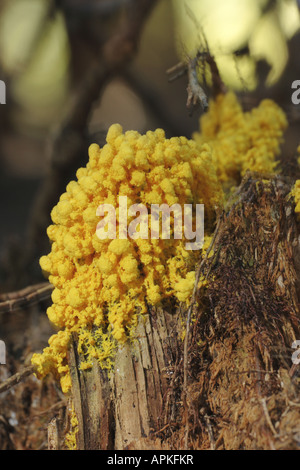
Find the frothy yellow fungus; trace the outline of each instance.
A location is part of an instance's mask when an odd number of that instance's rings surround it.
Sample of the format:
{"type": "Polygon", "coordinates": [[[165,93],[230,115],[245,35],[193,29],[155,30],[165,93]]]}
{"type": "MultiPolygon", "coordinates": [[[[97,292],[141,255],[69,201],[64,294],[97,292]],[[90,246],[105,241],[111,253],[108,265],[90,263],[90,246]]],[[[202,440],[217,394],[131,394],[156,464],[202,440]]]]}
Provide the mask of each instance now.
{"type": "Polygon", "coordinates": [[[294,198],[295,204],[295,211],[297,215],[299,220],[300,220],[300,180],[297,180],[291,192],[291,196],[294,198]]]}
{"type": "MultiPolygon", "coordinates": [[[[50,255],[41,257],[40,265],[54,287],[52,296],[53,304],[47,311],[49,319],[60,331],[50,338],[48,347],[40,354],[35,354],[32,359],[39,377],[53,371],[60,379],[63,391],[67,392],[71,386],[67,355],[68,345],[72,334],[76,333],[79,353],[83,359],[80,366],[82,370],[91,367],[94,361],[99,361],[102,367],[111,368],[114,349],[118,342],[124,342],[136,324],[137,316],[146,312],[147,303],[155,305],[171,297],[181,302],[188,302],[195,284],[195,271],[200,251],[187,251],[184,237],[180,239],[151,238],[151,216],[148,217],[149,237],[100,239],[96,232],[98,222],[97,209],[101,204],[110,204],[116,208],[116,221],[119,228],[124,214],[118,208],[118,199],[126,195],[128,207],[134,204],[142,204],[148,208],[151,204],[186,205],[204,204],[207,230],[202,251],[206,251],[211,241],[211,230],[216,208],[222,206],[224,197],[223,186],[230,181],[237,182],[247,169],[266,172],[273,171],[276,166],[275,159],[278,153],[286,123],[285,115],[277,105],[269,100],[263,101],[258,108],[244,113],[235,95],[230,93],[220,96],[211,103],[208,113],[201,118],[201,133],[195,133],[193,140],[182,137],[165,138],[164,130],[148,131],[144,136],[135,131],[124,132],[119,124],[112,125],[108,131],[105,146],[101,148],[95,144],[89,146],[89,164],[77,171],[77,181],[71,181],[51,214],[53,223],[47,232],[52,244],[50,255]]],[[[198,284],[204,287],[208,281],[200,279],[198,284]]]]}
{"type": "MultiPolygon", "coordinates": [[[[38,374],[42,376],[53,370],[60,378],[64,392],[70,388],[67,359],[67,348],[71,333],[77,333],[80,351],[86,359],[81,364],[82,369],[90,367],[94,360],[100,361],[103,367],[110,367],[115,342],[124,342],[128,336],[128,331],[135,325],[137,314],[146,312],[146,302],[155,305],[168,298],[175,297],[182,302],[188,301],[195,283],[195,265],[200,253],[186,250],[185,239],[164,239],[162,235],[157,239],[153,238],[121,239],[99,239],[95,231],[100,218],[95,215],[100,204],[111,204],[117,208],[119,196],[126,196],[128,207],[138,202],[149,208],[151,204],[178,204],[182,207],[186,204],[204,204],[208,222],[216,207],[221,206],[223,201],[223,192],[214,168],[210,147],[206,144],[200,146],[185,137],[166,139],[163,130],[150,131],[143,135],[133,131],[123,133],[120,125],[112,125],[108,131],[106,145],[101,149],[95,143],[89,147],[89,161],[86,167],[77,170],[77,181],[70,182],[51,214],[53,224],[48,229],[48,235],[52,243],[51,254],[40,259],[42,270],[49,273],[49,281],[55,286],[52,296],[53,305],[47,311],[49,318],[60,331],[50,339],[49,345],[42,354],[34,354],[32,361],[36,366],[38,374]]],[[[116,219],[118,227],[121,214],[116,210],[116,219]]],[[[149,216],[149,232],[152,223],[149,216]]]]}
{"type": "Polygon", "coordinates": [[[230,92],[224,95],[219,95],[216,100],[211,102],[207,113],[200,118],[201,133],[197,132],[192,136],[199,145],[206,143],[211,147],[214,162],[218,177],[222,183],[239,181],[247,170],[259,172],[273,172],[277,166],[276,158],[279,153],[283,132],[287,126],[287,119],[280,107],[270,100],[263,100],[258,107],[244,113],[235,93],[230,92]]]}
{"type": "Polygon", "coordinates": [[[68,433],[66,434],[65,441],[66,445],[69,450],[76,450],[77,446],[77,442],[76,437],[77,434],[79,429],[79,425],[75,410],[73,402],[69,411],[70,415],[70,429],[68,433]]]}

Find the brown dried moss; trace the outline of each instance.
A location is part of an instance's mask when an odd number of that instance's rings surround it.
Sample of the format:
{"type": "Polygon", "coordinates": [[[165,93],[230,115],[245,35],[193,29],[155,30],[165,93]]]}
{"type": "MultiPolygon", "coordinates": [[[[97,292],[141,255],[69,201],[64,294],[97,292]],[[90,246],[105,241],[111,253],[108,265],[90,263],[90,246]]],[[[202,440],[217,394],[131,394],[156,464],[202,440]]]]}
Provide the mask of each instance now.
{"type": "MultiPolygon", "coordinates": [[[[188,446],[195,449],[299,449],[300,403],[299,399],[300,381],[297,368],[293,367],[291,344],[299,337],[299,299],[297,293],[299,282],[299,245],[298,241],[299,233],[292,203],[288,198],[291,183],[279,177],[264,180],[254,175],[247,175],[239,189],[230,208],[223,215],[214,246],[214,255],[206,263],[204,271],[209,280],[208,288],[198,292],[198,304],[195,310],[189,352],[189,381],[187,396],[189,428],[188,446]]],[[[168,437],[171,447],[182,444],[187,427],[183,426],[168,437]]]]}

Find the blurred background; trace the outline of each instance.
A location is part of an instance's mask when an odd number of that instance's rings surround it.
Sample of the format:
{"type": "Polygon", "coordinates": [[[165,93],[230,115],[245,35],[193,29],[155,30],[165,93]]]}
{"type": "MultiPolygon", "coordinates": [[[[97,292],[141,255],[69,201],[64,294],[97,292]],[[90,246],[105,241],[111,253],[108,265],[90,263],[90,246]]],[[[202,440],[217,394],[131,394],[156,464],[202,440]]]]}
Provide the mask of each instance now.
{"type": "MultiPolygon", "coordinates": [[[[49,252],[50,247],[45,231],[50,222],[50,211],[79,167],[88,162],[88,145],[93,142],[103,145],[107,128],[113,123],[120,123],[125,130],[134,129],[142,132],[159,127],[164,128],[168,137],[182,135],[189,137],[199,126],[202,108],[187,109],[187,74],[180,74],[171,81],[166,71],[180,62],[187,63],[199,53],[208,51],[215,57],[221,76],[227,87],[237,92],[246,110],[256,105],[265,97],[271,97],[286,111],[290,124],[282,154],[285,171],[293,173],[296,167],[296,148],[299,141],[300,108],[291,103],[291,83],[300,78],[300,26],[299,3],[294,0],[0,0],[0,79],[6,83],[6,104],[0,106],[0,295],[45,281],[38,262],[40,256],[49,252]]],[[[0,368],[0,378],[9,375],[30,357],[31,353],[44,347],[51,332],[45,313],[48,300],[39,305],[11,313],[0,313],[0,338],[7,342],[11,359],[6,370],[0,368]]],[[[15,396],[9,406],[6,400],[7,413],[2,412],[7,424],[17,434],[5,445],[20,448],[37,447],[28,437],[28,426],[21,432],[20,415],[16,422],[15,396]]],[[[199,64],[199,77],[207,94],[211,97],[209,72],[204,62],[199,64]]],[[[22,415],[29,417],[28,396],[32,398],[33,390],[41,396],[41,389],[35,383],[25,397],[22,415]]],[[[49,400],[53,403],[53,392],[52,388],[49,400]]]]}
{"type": "Polygon", "coordinates": [[[50,211],[79,166],[86,165],[88,144],[95,141],[101,144],[105,133],[110,124],[118,122],[126,129],[135,129],[141,132],[163,126],[168,135],[190,135],[197,127],[202,108],[196,109],[192,114],[186,108],[186,75],[170,83],[166,71],[180,61],[186,62],[208,46],[210,51],[215,57],[222,77],[226,85],[240,93],[246,107],[254,106],[264,96],[271,95],[291,113],[291,83],[300,77],[298,54],[299,9],[296,0],[161,0],[155,1],[117,0],[0,0],[0,78],[6,82],[7,104],[0,106],[0,291],[4,292],[29,285],[42,279],[38,263],[39,256],[49,250],[45,230],[49,222],[50,211]],[[129,38],[128,50],[123,46],[129,38]]]}

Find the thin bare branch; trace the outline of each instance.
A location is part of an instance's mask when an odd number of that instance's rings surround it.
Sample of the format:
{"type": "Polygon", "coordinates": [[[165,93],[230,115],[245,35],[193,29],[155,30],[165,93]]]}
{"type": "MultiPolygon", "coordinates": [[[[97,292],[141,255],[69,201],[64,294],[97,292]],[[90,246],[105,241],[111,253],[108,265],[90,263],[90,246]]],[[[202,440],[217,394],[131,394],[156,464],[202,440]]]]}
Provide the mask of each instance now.
{"type": "Polygon", "coordinates": [[[172,82],[176,80],[182,76],[186,74],[187,74],[188,70],[187,64],[181,61],[177,64],[173,66],[166,71],[166,73],[169,77],[167,81],[172,82]]]}
{"type": "Polygon", "coordinates": [[[50,298],[53,288],[51,284],[47,282],[31,286],[15,292],[0,295],[0,313],[6,313],[11,312],[20,308],[26,306],[46,300],[50,298]]]}
{"type": "Polygon", "coordinates": [[[3,393],[9,390],[9,389],[23,381],[25,378],[33,374],[35,370],[35,366],[31,365],[30,365],[20,372],[19,372],[12,376],[8,379],[2,384],[0,386],[0,393],[3,393]]]}

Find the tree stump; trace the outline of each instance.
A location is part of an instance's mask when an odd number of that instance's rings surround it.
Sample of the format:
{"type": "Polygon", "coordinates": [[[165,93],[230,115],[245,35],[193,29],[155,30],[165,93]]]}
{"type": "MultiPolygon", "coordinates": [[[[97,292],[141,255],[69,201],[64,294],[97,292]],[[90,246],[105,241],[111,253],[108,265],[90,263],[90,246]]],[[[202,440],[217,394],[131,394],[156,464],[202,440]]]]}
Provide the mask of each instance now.
{"type": "Polygon", "coordinates": [[[115,369],[110,375],[95,364],[92,370],[79,371],[80,362],[74,338],[69,357],[72,381],[72,399],[78,420],[77,449],[84,449],[279,449],[300,449],[300,383],[297,366],[292,364],[293,342],[300,339],[299,293],[300,239],[293,203],[288,197],[293,182],[281,177],[264,178],[252,174],[245,177],[228,207],[223,213],[214,239],[213,254],[201,263],[201,273],[208,281],[208,286],[197,290],[196,301],[193,305],[186,358],[182,338],[182,327],[186,312],[178,308],[171,310],[149,308],[148,315],[141,317],[136,331],[135,340],[120,346],[115,359],[115,369]],[[184,385],[184,363],[187,364],[187,381],[184,385]]]}
{"type": "Polygon", "coordinates": [[[119,346],[115,359],[114,370],[109,373],[101,369],[98,363],[94,364],[91,370],[79,371],[80,359],[77,352],[76,338],[71,346],[69,358],[71,371],[73,402],[79,425],[78,436],[78,449],[90,450],[94,449],[117,450],[128,448],[134,449],[144,445],[143,440],[148,438],[167,424],[166,419],[169,408],[175,408],[173,391],[170,387],[173,370],[179,359],[179,352],[182,347],[180,318],[180,311],[169,313],[162,309],[149,309],[149,314],[140,317],[134,339],[124,344],[119,346]]]}

